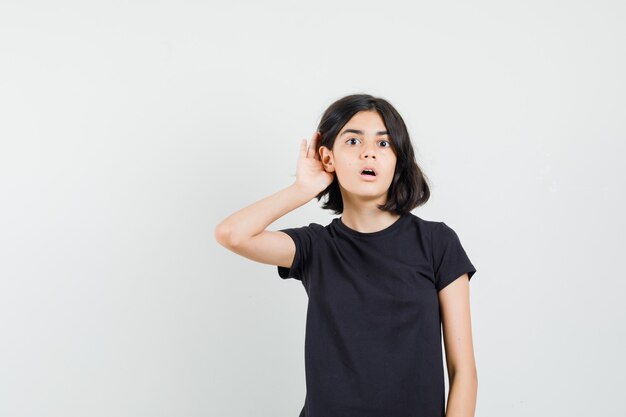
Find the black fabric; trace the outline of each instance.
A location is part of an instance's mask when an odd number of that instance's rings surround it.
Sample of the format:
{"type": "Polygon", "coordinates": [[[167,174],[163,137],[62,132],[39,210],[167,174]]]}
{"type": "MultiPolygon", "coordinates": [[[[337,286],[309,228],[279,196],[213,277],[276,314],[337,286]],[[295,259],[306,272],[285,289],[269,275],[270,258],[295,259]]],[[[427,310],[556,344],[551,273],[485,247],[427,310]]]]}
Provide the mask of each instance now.
{"type": "Polygon", "coordinates": [[[455,231],[442,222],[424,220],[411,213],[403,215],[387,228],[373,233],[363,233],[349,228],[337,217],[325,227],[315,222],[303,227],[280,229],[294,240],[296,252],[291,268],[277,266],[279,277],[301,280],[308,296],[305,343],[306,398],[299,417],[443,417],[445,413],[445,393],[441,326],[438,292],[466,272],[471,279],[476,271],[463,248],[455,231]]]}

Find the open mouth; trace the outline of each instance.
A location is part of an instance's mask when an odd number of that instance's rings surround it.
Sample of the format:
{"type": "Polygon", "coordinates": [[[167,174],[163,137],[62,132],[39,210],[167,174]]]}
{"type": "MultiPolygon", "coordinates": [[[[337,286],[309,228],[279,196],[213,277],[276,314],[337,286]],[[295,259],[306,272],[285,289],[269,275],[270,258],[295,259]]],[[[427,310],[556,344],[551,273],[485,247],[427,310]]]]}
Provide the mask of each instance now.
{"type": "Polygon", "coordinates": [[[374,176],[376,176],[376,172],[371,169],[364,169],[361,173],[361,175],[374,176]]]}

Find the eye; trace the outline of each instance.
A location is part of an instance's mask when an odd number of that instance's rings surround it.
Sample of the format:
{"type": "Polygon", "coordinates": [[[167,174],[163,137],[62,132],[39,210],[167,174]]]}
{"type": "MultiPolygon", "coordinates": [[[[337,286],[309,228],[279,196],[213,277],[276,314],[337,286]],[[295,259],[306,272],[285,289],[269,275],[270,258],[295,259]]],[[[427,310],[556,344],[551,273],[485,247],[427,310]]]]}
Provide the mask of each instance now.
{"type": "MultiPolygon", "coordinates": [[[[382,147],[391,147],[391,143],[389,141],[385,140],[381,140],[380,142],[382,142],[386,143],[386,145],[382,147]]],[[[356,138],[351,138],[347,140],[346,143],[348,143],[353,140],[358,140],[356,141],[360,140],[356,138]]]]}

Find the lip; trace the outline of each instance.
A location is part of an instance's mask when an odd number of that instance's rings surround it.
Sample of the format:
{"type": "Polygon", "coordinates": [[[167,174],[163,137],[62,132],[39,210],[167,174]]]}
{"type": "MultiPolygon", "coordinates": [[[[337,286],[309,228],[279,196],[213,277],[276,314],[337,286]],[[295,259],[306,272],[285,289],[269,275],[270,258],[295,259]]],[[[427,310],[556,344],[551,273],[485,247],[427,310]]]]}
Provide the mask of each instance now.
{"type": "Polygon", "coordinates": [[[378,173],[376,169],[374,167],[370,166],[366,166],[362,167],[362,168],[360,172],[362,172],[367,169],[368,170],[370,170],[374,172],[374,174],[378,175],[378,173]]]}
{"type": "Polygon", "coordinates": [[[370,166],[365,166],[361,168],[360,173],[361,178],[367,181],[374,181],[377,177],[379,173],[377,171],[374,167],[370,166]],[[375,175],[374,176],[370,175],[362,174],[363,171],[367,169],[373,171],[375,175]]]}

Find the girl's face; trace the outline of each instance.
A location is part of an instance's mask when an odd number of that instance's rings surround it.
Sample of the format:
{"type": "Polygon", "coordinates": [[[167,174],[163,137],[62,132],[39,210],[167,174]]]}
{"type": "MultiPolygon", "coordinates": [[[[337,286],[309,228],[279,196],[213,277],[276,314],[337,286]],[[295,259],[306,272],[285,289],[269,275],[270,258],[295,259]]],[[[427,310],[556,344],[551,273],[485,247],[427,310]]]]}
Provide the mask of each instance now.
{"type": "Polygon", "coordinates": [[[387,129],[382,118],[377,111],[373,110],[357,112],[345,125],[340,131],[334,141],[332,151],[325,147],[320,147],[320,157],[326,171],[335,173],[345,202],[349,196],[361,197],[371,200],[375,200],[376,204],[384,204],[387,199],[387,193],[394,176],[396,161],[396,156],[392,147],[392,139],[387,133],[387,129]],[[367,175],[362,173],[366,167],[374,170],[375,176],[367,175]]]}

